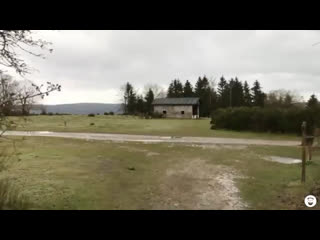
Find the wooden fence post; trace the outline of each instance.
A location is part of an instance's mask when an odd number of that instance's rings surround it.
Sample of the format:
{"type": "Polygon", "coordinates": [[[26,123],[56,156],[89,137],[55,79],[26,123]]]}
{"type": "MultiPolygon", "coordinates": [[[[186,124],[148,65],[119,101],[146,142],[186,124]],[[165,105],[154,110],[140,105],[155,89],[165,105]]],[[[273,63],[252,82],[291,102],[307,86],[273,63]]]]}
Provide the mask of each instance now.
{"type": "Polygon", "coordinates": [[[302,134],[302,167],[301,182],[304,183],[305,183],[306,171],[306,128],[307,124],[304,120],[301,126],[302,134]]]}

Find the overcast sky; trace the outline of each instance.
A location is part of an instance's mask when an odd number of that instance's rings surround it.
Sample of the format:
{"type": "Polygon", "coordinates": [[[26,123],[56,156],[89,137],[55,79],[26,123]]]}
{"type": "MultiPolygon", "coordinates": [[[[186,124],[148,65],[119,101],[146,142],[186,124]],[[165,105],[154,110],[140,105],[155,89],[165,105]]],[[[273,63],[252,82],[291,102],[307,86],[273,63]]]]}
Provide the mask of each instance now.
{"type": "Polygon", "coordinates": [[[120,86],[129,81],[133,86],[142,91],[145,84],[159,84],[166,88],[173,79],[177,78],[184,81],[188,79],[194,85],[198,77],[204,75],[217,81],[223,75],[228,79],[236,76],[242,81],[247,80],[250,84],[258,78],[265,92],[282,88],[299,92],[306,99],[313,93],[320,95],[320,45],[311,46],[320,41],[320,31],[172,31],[119,31],[36,31],[45,40],[52,41],[54,52],[46,54],[46,60],[30,56],[26,57],[28,63],[39,71],[26,76],[29,79],[39,84],[47,81],[62,84],[62,92],[53,93],[42,102],[50,104],[85,102],[118,103],[121,97],[119,93],[120,86]]]}

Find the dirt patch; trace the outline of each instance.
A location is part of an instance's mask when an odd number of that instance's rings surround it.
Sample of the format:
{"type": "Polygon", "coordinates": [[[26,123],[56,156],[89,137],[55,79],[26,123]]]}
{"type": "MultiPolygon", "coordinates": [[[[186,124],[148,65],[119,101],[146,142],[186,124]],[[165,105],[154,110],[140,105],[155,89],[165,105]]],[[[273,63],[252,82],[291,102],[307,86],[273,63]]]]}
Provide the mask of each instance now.
{"type": "Polygon", "coordinates": [[[118,146],[118,147],[126,150],[130,152],[148,152],[148,150],[136,148],[128,146],[118,146]]]}
{"type": "Polygon", "coordinates": [[[146,156],[148,157],[157,156],[161,154],[157,152],[152,152],[145,149],[141,149],[133,147],[127,146],[119,146],[118,147],[127,150],[125,151],[134,152],[139,152],[146,153],[146,156]]]}
{"type": "Polygon", "coordinates": [[[239,191],[235,184],[234,179],[242,177],[236,171],[229,167],[209,164],[205,161],[201,159],[194,159],[182,164],[178,164],[166,171],[166,173],[161,182],[160,189],[161,195],[154,199],[154,209],[209,209],[222,210],[245,209],[247,205],[242,200],[239,196],[239,191]]]}

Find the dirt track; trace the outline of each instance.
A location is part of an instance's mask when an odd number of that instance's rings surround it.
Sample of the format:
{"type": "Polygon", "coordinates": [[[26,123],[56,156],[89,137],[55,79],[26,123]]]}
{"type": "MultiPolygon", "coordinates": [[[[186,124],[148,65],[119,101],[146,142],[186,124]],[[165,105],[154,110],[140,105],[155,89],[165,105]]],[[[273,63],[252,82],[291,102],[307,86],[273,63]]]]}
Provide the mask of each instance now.
{"type": "Polygon", "coordinates": [[[160,186],[161,194],[153,198],[153,209],[170,209],[193,210],[206,210],[210,209],[221,210],[240,210],[248,208],[248,204],[241,199],[238,188],[235,183],[235,179],[240,178],[245,178],[241,174],[234,169],[226,166],[207,164],[206,161],[196,158],[183,163],[178,163],[168,168],[160,186]]]}
{"type": "Polygon", "coordinates": [[[140,135],[117,134],[95,133],[82,133],[60,132],[36,131],[9,131],[4,133],[4,135],[9,136],[34,136],[57,137],[70,138],[92,140],[105,140],[117,142],[131,142],[158,143],[164,142],[171,143],[184,143],[188,144],[192,143],[197,144],[209,144],[248,145],[259,145],[282,146],[297,146],[301,143],[297,141],[269,140],[255,139],[226,138],[202,137],[180,137],[162,136],[140,135]]]}

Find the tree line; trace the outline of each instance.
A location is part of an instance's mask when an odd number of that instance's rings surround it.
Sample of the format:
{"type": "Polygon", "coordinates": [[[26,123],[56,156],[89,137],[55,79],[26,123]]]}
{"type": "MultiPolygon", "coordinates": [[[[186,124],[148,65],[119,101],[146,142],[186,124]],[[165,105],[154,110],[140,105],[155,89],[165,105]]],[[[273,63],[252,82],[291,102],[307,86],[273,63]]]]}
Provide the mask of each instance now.
{"type": "MultiPolygon", "coordinates": [[[[171,98],[194,97],[198,97],[200,100],[200,117],[210,117],[211,112],[219,108],[233,107],[248,106],[248,107],[259,106],[263,107],[266,99],[266,95],[262,90],[261,86],[258,80],[256,80],[251,88],[247,82],[247,80],[243,83],[236,77],[227,81],[222,75],[215,89],[215,81],[211,81],[205,76],[198,78],[194,86],[192,84],[188,79],[184,83],[178,79],[175,79],[171,81],[164,97],[171,98]]],[[[146,90],[144,96],[137,93],[132,84],[128,82],[122,87],[123,95],[123,109],[126,114],[146,113],[151,114],[152,112],[152,102],[156,97],[152,88],[146,90]]]]}
{"type": "Polygon", "coordinates": [[[234,108],[220,108],[212,112],[211,129],[226,129],[242,131],[241,130],[264,132],[293,133],[301,134],[301,125],[303,121],[307,121],[307,134],[313,135],[315,128],[320,128],[320,104],[317,98],[313,93],[306,104],[292,104],[292,95],[287,93],[284,98],[281,94],[277,96],[274,91],[270,94],[269,105],[265,107],[248,107],[246,106],[234,108]]]}

